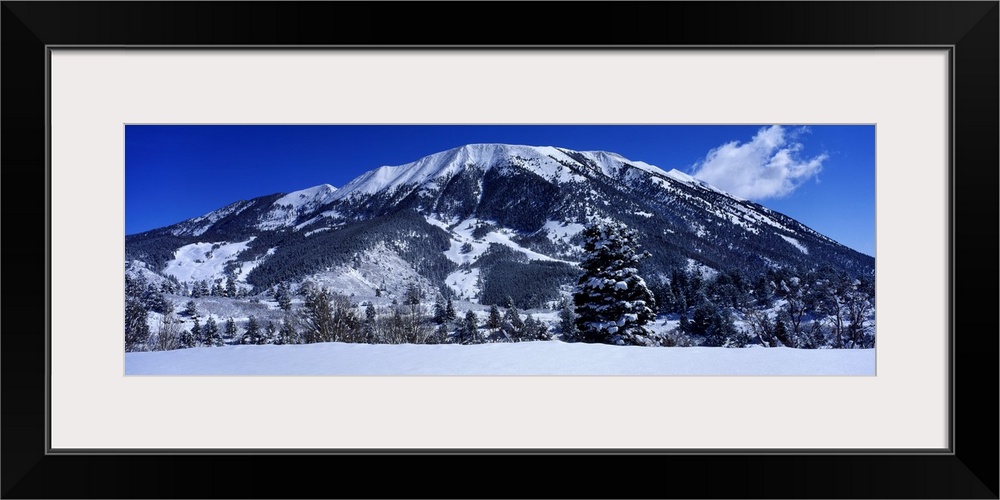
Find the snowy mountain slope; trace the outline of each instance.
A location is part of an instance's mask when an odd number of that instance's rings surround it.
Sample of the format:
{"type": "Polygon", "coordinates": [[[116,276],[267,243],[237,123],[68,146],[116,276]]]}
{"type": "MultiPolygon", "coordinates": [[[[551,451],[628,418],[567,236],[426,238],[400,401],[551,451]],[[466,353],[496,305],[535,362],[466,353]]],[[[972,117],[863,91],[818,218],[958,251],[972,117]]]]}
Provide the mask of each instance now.
{"type": "Polygon", "coordinates": [[[256,226],[261,230],[272,230],[290,226],[297,222],[302,214],[314,214],[316,209],[325,205],[333,200],[337,189],[328,184],[321,185],[290,193],[281,197],[273,202],[273,207],[256,226]]]}
{"type": "Polygon", "coordinates": [[[676,170],[669,171],[610,152],[571,150],[557,147],[496,144],[471,144],[430,155],[407,164],[372,169],[338,189],[325,185],[236,202],[213,212],[168,227],[126,237],[126,258],[143,262],[147,268],[180,279],[218,279],[242,269],[241,278],[261,291],[280,282],[295,282],[322,273],[358,265],[360,257],[376,251],[393,262],[400,262],[430,283],[472,299],[491,284],[482,282],[498,262],[520,262],[529,289],[533,275],[553,271],[539,264],[571,266],[581,260],[579,234],[585,225],[599,220],[618,220],[639,231],[642,246],[653,255],[640,270],[655,281],[692,262],[711,270],[740,269],[754,274],[769,268],[827,266],[857,274],[872,273],[875,259],[847,248],[784,215],[736,197],[676,170]],[[195,262],[205,245],[229,248],[246,243],[240,251],[227,255],[224,265],[211,267],[195,262]]]}

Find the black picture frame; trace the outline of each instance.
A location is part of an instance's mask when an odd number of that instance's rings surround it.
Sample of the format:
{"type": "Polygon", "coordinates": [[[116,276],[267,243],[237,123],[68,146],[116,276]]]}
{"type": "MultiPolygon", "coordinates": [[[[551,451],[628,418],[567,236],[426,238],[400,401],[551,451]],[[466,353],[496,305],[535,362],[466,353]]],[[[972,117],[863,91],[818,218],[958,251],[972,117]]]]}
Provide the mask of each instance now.
{"type": "Polygon", "coordinates": [[[590,2],[554,3],[543,10],[538,3],[448,2],[3,2],[0,14],[2,76],[2,135],[4,262],[18,269],[45,270],[43,277],[8,277],[2,341],[2,494],[4,498],[110,498],[505,497],[870,498],[998,498],[997,314],[998,146],[998,39],[999,2],[590,2]],[[48,294],[47,107],[47,46],[69,46],[445,46],[482,47],[486,46],[697,47],[950,47],[952,66],[952,157],[951,256],[952,444],[947,453],[685,453],[546,453],[512,452],[308,454],[194,453],[51,454],[47,448],[47,354],[48,294]],[[552,22],[560,30],[512,31],[512,21],[550,9],[561,12],[552,22]],[[359,481],[369,470],[386,476],[384,481],[359,481]],[[456,477],[471,477],[481,488],[465,489],[456,477]],[[475,19],[475,30],[453,24],[455,18],[475,19]]]}

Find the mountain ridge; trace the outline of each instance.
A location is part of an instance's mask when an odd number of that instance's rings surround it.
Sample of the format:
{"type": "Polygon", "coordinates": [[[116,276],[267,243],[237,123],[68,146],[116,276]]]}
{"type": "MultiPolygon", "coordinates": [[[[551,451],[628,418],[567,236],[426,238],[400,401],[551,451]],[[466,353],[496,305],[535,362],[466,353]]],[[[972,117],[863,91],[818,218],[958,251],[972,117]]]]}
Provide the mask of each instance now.
{"type": "Polygon", "coordinates": [[[438,152],[405,164],[372,168],[339,188],[326,184],[234,202],[217,210],[161,228],[126,236],[126,257],[160,273],[176,262],[185,247],[198,243],[247,244],[210,279],[233,278],[256,291],[344,266],[377,246],[405,262],[432,287],[455,291],[446,281],[464,266],[470,269],[495,245],[509,249],[508,261],[525,260],[520,255],[541,255],[553,261],[580,262],[580,232],[585,225],[602,220],[617,220],[640,231],[643,245],[654,256],[643,270],[662,281],[672,269],[699,266],[711,271],[741,269],[752,274],[768,268],[826,266],[857,274],[871,274],[875,259],[842,245],[786,215],[732,195],[677,170],[667,170],[608,151],[576,151],[561,147],[476,143],[438,152]],[[455,259],[455,254],[475,257],[455,259]]]}

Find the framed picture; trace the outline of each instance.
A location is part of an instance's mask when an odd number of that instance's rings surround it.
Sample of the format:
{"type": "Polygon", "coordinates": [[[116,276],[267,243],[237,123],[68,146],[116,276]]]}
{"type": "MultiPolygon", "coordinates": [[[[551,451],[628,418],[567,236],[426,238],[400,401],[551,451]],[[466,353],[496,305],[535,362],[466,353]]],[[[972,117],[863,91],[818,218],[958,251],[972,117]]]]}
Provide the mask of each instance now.
{"type": "MultiPolygon", "coordinates": [[[[968,340],[958,332],[996,331],[996,321],[960,311],[986,291],[971,277],[993,271],[995,235],[997,171],[997,3],[726,4],[718,25],[694,31],[690,19],[704,19],[720,4],[582,4],[564,15],[569,26],[591,26],[596,18],[634,27],[608,40],[581,35],[570,45],[510,46],[503,27],[529,10],[515,3],[503,7],[511,16],[485,16],[486,29],[448,46],[408,21],[454,10],[454,5],[353,3],[114,3],[4,2],[4,164],[9,186],[34,185],[44,199],[20,188],[7,199],[8,230],[38,236],[8,238],[7,257],[47,271],[36,292],[7,301],[25,335],[4,335],[4,454],[4,497],[43,496],[301,496],[318,482],[288,483],[298,468],[313,461],[353,476],[372,466],[399,471],[399,483],[370,486],[345,481],[342,496],[447,496],[455,492],[417,485],[454,467],[529,467],[522,477],[562,464],[593,471],[621,471],[574,484],[555,481],[527,494],[519,480],[498,485],[483,496],[933,497],[996,498],[995,438],[971,419],[995,421],[995,335],[968,340]],[[294,126],[409,127],[408,137],[443,126],[696,127],[740,124],[781,135],[793,125],[859,127],[875,133],[875,270],[878,334],[871,373],[740,374],[518,373],[408,375],[400,373],[259,373],[151,372],[152,376],[130,375],[122,337],[122,257],[127,255],[130,135],[156,127],[294,126]],[[219,479],[205,491],[197,471],[208,469],[219,479]],[[85,466],[88,480],[50,481],[52,477],[75,478],[85,466]],[[984,220],[983,229],[965,228],[965,220],[984,220]],[[257,470],[251,482],[234,481],[249,470],[257,470]],[[29,239],[39,247],[20,251],[29,239]]],[[[227,180],[170,167],[142,174],[156,178],[220,185],[227,180]]],[[[233,176],[245,171],[246,159],[229,165],[233,176]]],[[[807,147],[793,140],[788,156],[807,147]]],[[[805,242],[784,240],[800,252],[805,242]]]]}
{"type": "MultiPolygon", "coordinates": [[[[125,258],[126,294],[125,375],[586,376],[876,376],[877,315],[875,309],[875,124],[755,125],[491,125],[255,124],[221,125],[129,124],[125,125],[125,258]],[[693,174],[657,165],[681,166],[694,161],[693,174]]],[[[510,57],[543,69],[560,63],[521,54],[476,55],[489,65],[510,57]]],[[[345,68],[323,56],[311,65],[345,68]]],[[[678,66],[659,57],[643,65],[678,66]]],[[[449,64],[455,53],[431,58],[449,64]]]]}

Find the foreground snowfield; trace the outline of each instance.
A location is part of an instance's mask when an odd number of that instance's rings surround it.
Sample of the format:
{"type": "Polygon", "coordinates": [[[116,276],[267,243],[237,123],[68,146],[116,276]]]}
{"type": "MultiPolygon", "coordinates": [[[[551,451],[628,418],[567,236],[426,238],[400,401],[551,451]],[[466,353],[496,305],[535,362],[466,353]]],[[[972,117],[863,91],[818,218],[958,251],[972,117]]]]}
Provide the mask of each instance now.
{"type": "Polygon", "coordinates": [[[382,345],[329,343],[298,345],[233,346],[184,349],[171,351],[126,353],[125,358],[125,375],[498,375],[854,375],[875,376],[875,350],[804,350],[788,348],[632,347],[546,341],[534,342],[470,345],[382,345]]]}

